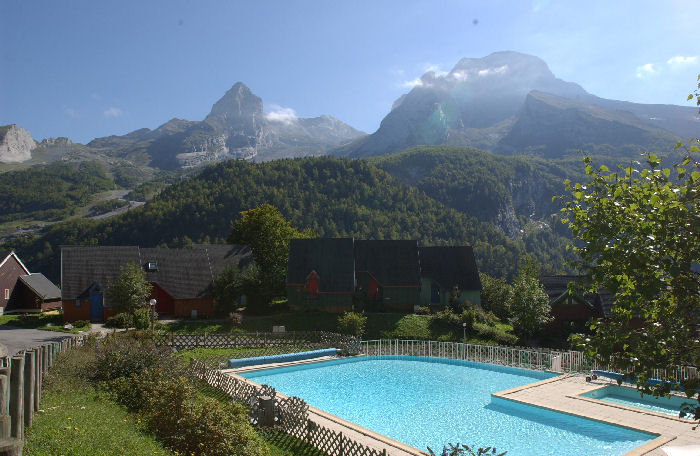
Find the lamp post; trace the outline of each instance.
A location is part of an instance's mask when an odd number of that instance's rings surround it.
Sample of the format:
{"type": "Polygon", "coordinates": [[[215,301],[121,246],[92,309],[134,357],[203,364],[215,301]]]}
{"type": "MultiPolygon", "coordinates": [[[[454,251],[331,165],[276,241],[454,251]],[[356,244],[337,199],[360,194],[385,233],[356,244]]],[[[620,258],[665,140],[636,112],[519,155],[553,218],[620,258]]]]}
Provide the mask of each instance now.
{"type": "Polygon", "coordinates": [[[151,298],[149,302],[150,306],[150,313],[151,327],[151,331],[155,330],[154,329],[154,324],[156,313],[156,307],[157,301],[155,298],[151,298]]]}
{"type": "Polygon", "coordinates": [[[463,327],[463,343],[466,343],[466,329],[467,323],[465,322],[464,321],[462,325],[463,327]]]}

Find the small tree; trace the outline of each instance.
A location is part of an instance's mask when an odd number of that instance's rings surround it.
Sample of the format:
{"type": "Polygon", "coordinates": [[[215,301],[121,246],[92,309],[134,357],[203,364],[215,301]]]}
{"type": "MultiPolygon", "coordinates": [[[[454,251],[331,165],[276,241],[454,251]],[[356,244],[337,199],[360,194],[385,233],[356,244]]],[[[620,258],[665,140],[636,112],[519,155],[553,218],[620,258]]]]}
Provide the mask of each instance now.
{"type": "Polygon", "coordinates": [[[137,263],[130,263],[120,268],[120,275],[115,279],[110,281],[105,293],[106,303],[117,312],[127,312],[132,313],[147,304],[147,300],[153,287],[145,280],[145,276],[143,271],[137,263]]]}
{"type": "Polygon", "coordinates": [[[363,336],[367,319],[365,315],[353,312],[345,312],[342,316],[338,317],[338,330],[340,333],[352,335],[359,338],[363,336]]]}
{"type": "Polygon", "coordinates": [[[514,281],[512,289],[512,296],[510,302],[510,309],[512,314],[511,321],[515,333],[524,340],[528,340],[548,323],[552,320],[550,313],[549,299],[538,279],[537,274],[537,269],[530,260],[519,271],[514,281]]]}
{"type": "Polygon", "coordinates": [[[493,312],[497,317],[503,321],[507,321],[511,317],[510,306],[513,291],[511,285],[501,278],[495,278],[483,273],[479,273],[482,286],[481,297],[481,305],[483,309],[493,312]]]}
{"type": "Polygon", "coordinates": [[[241,278],[239,270],[236,265],[227,265],[214,279],[212,289],[215,310],[218,315],[227,315],[235,310],[238,306],[238,296],[241,295],[241,278]]]}
{"type": "Polygon", "coordinates": [[[455,284],[450,291],[450,295],[448,301],[449,305],[453,312],[460,313],[462,309],[462,305],[460,304],[459,299],[460,292],[459,287],[455,284]]]}

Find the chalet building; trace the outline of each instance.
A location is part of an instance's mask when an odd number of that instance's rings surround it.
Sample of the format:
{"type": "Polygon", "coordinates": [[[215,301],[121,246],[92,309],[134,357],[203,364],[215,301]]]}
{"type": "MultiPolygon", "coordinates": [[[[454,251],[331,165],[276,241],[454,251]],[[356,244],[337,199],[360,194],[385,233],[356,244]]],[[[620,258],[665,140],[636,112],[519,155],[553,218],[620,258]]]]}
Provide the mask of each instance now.
{"type": "Polygon", "coordinates": [[[482,288],[472,246],[439,246],[437,247],[423,247],[419,248],[421,271],[421,291],[420,300],[422,306],[429,306],[433,310],[439,310],[449,305],[452,291],[456,286],[458,291],[457,302],[461,306],[468,302],[473,305],[480,305],[480,293],[482,288]]]}
{"type": "Polygon", "coordinates": [[[449,291],[456,285],[460,290],[460,300],[479,304],[481,286],[471,247],[443,247],[428,251],[427,269],[423,271],[422,250],[416,240],[356,240],[352,238],[331,239],[294,239],[290,241],[286,286],[289,305],[292,310],[319,310],[334,312],[353,310],[413,312],[420,304],[429,303],[436,289],[434,303],[437,307],[449,301],[449,291]],[[444,255],[450,263],[450,268],[441,268],[438,255],[444,255]]]}
{"type": "Polygon", "coordinates": [[[555,329],[565,329],[580,328],[591,318],[608,317],[612,306],[612,301],[609,293],[586,293],[575,289],[583,290],[580,276],[561,275],[557,276],[540,276],[540,281],[549,298],[551,308],[550,313],[554,318],[550,326],[555,329]],[[569,293],[569,283],[574,283],[573,292],[569,293]]]}
{"type": "Polygon", "coordinates": [[[119,276],[123,267],[130,263],[135,263],[143,269],[146,280],[152,285],[151,297],[157,300],[156,309],[158,313],[180,317],[207,317],[213,315],[214,309],[211,286],[214,278],[228,265],[246,266],[253,260],[249,246],[231,245],[196,245],[186,249],[144,248],[136,246],[97,246],[63,247],[61,253],[62,306],[65,321],[85,320],[103,321],[116,313],[104,298],[104,293],[110,282],[119,276]]]}
{"type": "Polygon", "coordinates": [[[61,291],[41,273],[31,273],[19,258],[13,250],[9,252],[0,252],[0,313],[38,312],[61,308],[61,291]]]}

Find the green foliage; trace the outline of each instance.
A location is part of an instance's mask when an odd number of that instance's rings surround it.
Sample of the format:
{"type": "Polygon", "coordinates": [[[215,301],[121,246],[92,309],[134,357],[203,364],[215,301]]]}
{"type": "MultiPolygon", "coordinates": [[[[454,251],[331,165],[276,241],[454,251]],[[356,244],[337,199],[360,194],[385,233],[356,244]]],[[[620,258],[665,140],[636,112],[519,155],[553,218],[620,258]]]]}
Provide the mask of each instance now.
{"type": "Polygon", "coordinates": [[[104,326],[108,328],[126,329],[134,326],[134,322],[133,315],[128,312],[122,312],[110,317],[105,321],[104,326]]]}
{"type": "Polygon", "coordinates": [[[429,456],[501,456],[505,456],[508,451],[497,453],[496,447],[487,447],[475,449],[466,445],[461,444],[454,445],[449,442],[449,446],[444,446],[440,455],[436,455],[430,447],[427,447],[429,456]]]}
{"type": "Polygon", "coordinates": [[[212,289],[215,311],[219,315],[227,315],[235,310],[239,307],[238,298],[242,293],[242,279],[237,265],[227,265],[214,279],[212,289]]]}
{"type": "Polygon", "coordinates": [[[510,302],[510,308],[512,316],[510,321],[516,334],[524,339],[528,339],[542,329],[552,320],[550,313],[549,299],[538,279],[537,269],[530,262],[520,269],[518,274],[515,279],[512,288],[512,298],[510,302]]]}
{"type": "Polygon", "coordinates": [[[146,306],[146,301],[151,292],[152,286],[145,279],[145,274],[139,265],[134,263],[130,263],[120,268],[120,275],[115,279],[110,281],[105,291],[106,304],[118,311],[122,311],[132,313],[141,307],[146,306]]]}
{"type": "Polygon", "coordinates": [[[145,330],[150,328],[151,321],[150,318],[150,308],[140,308],[135,311],[133,315],[133,326],[138,330],[145,330]]]}
{"type": "Polygon", "coordinates": [[[338,317],[337,324],[338,331],[343,334],[348,334],[360,338],[364,335],[367,319],[366,315],[353,312],[344,312],[343,315],[338,317]]]}
{"type": "Polygon", "coordinates": [[[299,231],[291,226],[284,218],[276,208],[268,204],[263,204],[256,208],[240,212],[238,219],[233,222],[232,229],[227,241],[233,244],[245,244],[251,247],[262,287],[255,294],[266,297],[267,304],[271,301],[272,297],[284,294],[284,283],[286,272],[290,239],[297,238],[308,238],[316,236],[309,229],[299,231]]]}
{"type": "Polygon", "coordinates": [[[511,285],[501,278],[494,278],[485,273],[480,272],[480,280],[482,285],[481,298],[481,305],[485,310],[493,312],[500,320],[507,320],[511,317],[510,306],[513,291],[511,285]]]}
{"type": "Polygon", "coordinates": [[[90,208],[89,215],[92,216],[103,214],[111,211],[125,206],[129,204],[128,202],[121,199],[109,199],[95,204],[90,208]]]}
{"type": "Polygon", "coordinates": [[[35,166],[25,170],[0,173],[0,223],[25,218],[29,218],[50,221],[62,219],[75,213],[78,207],[87,205],[96,193],[115,188],[115,184],[106,174],[100,165],[95,162],[71,163],[57,162],[43,166],[35,166]]]}
{"type": "Polygon", "coordinates": [[[474,323],[474,331],[481,339],[493,341],[500,345],[515,345],[518,341],[518,337],[497,327],[482,323],[474,323]]]}
{"type": "Polygon", "coordinates": [[[168,347],[157,347],[153,340],[138,333],[130,333],[124,334],[118,333],[108,336],[100,341],[96,349],[96,354],[92,374],[95,379],[102,381],[107,381],[138,374],[150,368],[160,367],[170,369],[176,365],[168,347]]]}
{"type": "MultiPolygon", "coordinates": [[[[596,333],[587,340],[585,336],[574,337],[572,341],[592,356],[612,357],[615,367],[637,379],[639,387],[648,393],[652,389],[644,382],[655,375],[653,370],[700,364],[700,346],[697,341],[697,329],[700,324],[700,287],[698,262],[700,251],[700,162],[690,157],[670,168],[660,168],[660,161],[655,155],[646,155],[646,165],[635,163],[621,166],[613,173],[605,167],[596,168],[590,158],[583,158],[589,182],[568,184],[569,197],[563,210],[575,240],[572,250],[581,258],[574,265],[591,279],[591,289],[605,288],[615,295],[611,318],[594,322],[591,327],[596,333]]],[[[654,394],[663,394],[670,388],[667,383],[655,390],[654,394]]],[[[691,140],[689,150],[692,154],[695,140],[691,140]]],[[[689,389],[696,395],[698,384],[689,389]]]]}
{"type": "Polygon", "coordinates": [[[416,314],[421,315],[429,315],[430,313],[430,307],[428,306],[419,306],[417,309],[416,314]]]}
{"type": "MultiPolygon", "coordinates": [[[[366,161],[320,157],[258,163],[231,161],[210,166],[194,177],[175,182],[143,206],[104,221],[78,220],[60,223],[49,228],[40,236],[12,239],[5,244],[4,248],[14,248],[26,262],[52,279],[60,280],[59,251],[50,247],[60,245],[184,245],[190,242],[223,242],[230,233],[231,215],[265,204],[275,206],[292,227],[309,227],[321,237],[349,236],[362,239],[417,239],[424,245],[439,245],[472,244],[480,270],[494,276],[510,278],[514,275],[525,253],[526,245],[519,241],[511,240],[490,222],[480,221],[471,215],[450,207],[428,196],[421,190],[400,181],[366,161]]],[[[545,249],[553,271],[561,271],[562,257],[546,245],[537,246],[545,249]]],[[[492,155],[494,163],[502,159],[492,155]]]]}

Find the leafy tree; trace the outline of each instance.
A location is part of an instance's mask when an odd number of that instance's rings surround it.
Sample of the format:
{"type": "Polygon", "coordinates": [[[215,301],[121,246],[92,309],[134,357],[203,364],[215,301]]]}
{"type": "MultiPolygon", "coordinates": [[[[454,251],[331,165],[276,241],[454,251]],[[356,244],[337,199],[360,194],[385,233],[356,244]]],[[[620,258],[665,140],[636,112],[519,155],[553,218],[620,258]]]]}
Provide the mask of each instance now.
{"type": "MultiPolygon", "coordinates": [[[[591,279],[591,289],[604,288],[614,293],[612,318],[594,321],[590,329],[597,330],[592,337],[578,336],[572,339],[591,356],[599,356],[606,361],[610,359],[614,368],[637,380],[638,387],[647,393],[662,394],[669,391],[669,382],[652,389],[645,381],[655,376],[654,369],[668,369],[679,366],[700,364],[700,345],[697,340],[700,320],[700,162],[690,157],[668,169],[660,169],[660,159],[653,155],[646,155],[646,167],[636,162],[613,173],[603,166],[596,169],[589,157],[584,158],[586,173],[590,181],[586,185],[568,183],[570,198],[563,209],[575,240],[573,250],[581,258],[575,265],[591,279]]],[[[698,381],[681,381],[688,393],[697,394],[698,381]]],[[[698,152],[697,140],[690,140],[687,150],[691,155],[698,152]]],[[[695,419],[700,418],[700,407],[695,403],[695,419]]]]}
{"type": "Polygon", "coordinates": [[[212,289],[215,311],[221,315],[227,315],[238,307],[238,298],[241,294],[241,275],[237,265],[227,265],[214,279],[212,289]]]}
{"type": "Polygon", "coordinates": [[[105,292],[106,303],[116,311],[132,313],[145,305],[151,291],[152,287],[145,279],[144,272],[138,264],[134,263],[130,263],[120,268],[120,275],[115,279],[110,282],[105,292]]]}
{"type": "Polygon", "coordinates": [[[340,333],[347,334],[360,338],[364,335],[367,317],[363,314],[352,312],[346,312],[338,317],[337,324],[338,330],[340,333]]]}
{"type": "Polygon", "coordinates": [[[264,204],[256,208],[240,212],[239,217],[232,225],[231,233],[227,239],[229,243],[250,245],[259,276],[263,288],[257,290],[257,296],[265,296],[265,301],[269,302],[271,298],[284,293],[284,289],[290,238],[307,238],[314,237],[313,232],[309,229],[302,231],[293,228],[274,206],[268,204],[264,204]]]}
{"type": "Polygon", "coordinates": [[[493,312],[500,320],[507,321],[511,315],[510,308],[510,304],[512,297],[512,287],[502,278],[494,278],[485,273],[479,272],[480,280],[482,285],[481,298],[481,305],[483,309],[493,312]]]}
{"type": "Polygon", "coordinates": [[[510,308],[512,316],[510,321],[516,334],[523,339],[528,340],[552,320],[550,313],[549,299],[538,279],[538,270],[530,260],[525,265],[521,267],[513,283],[510,304],[510,308]]]}

